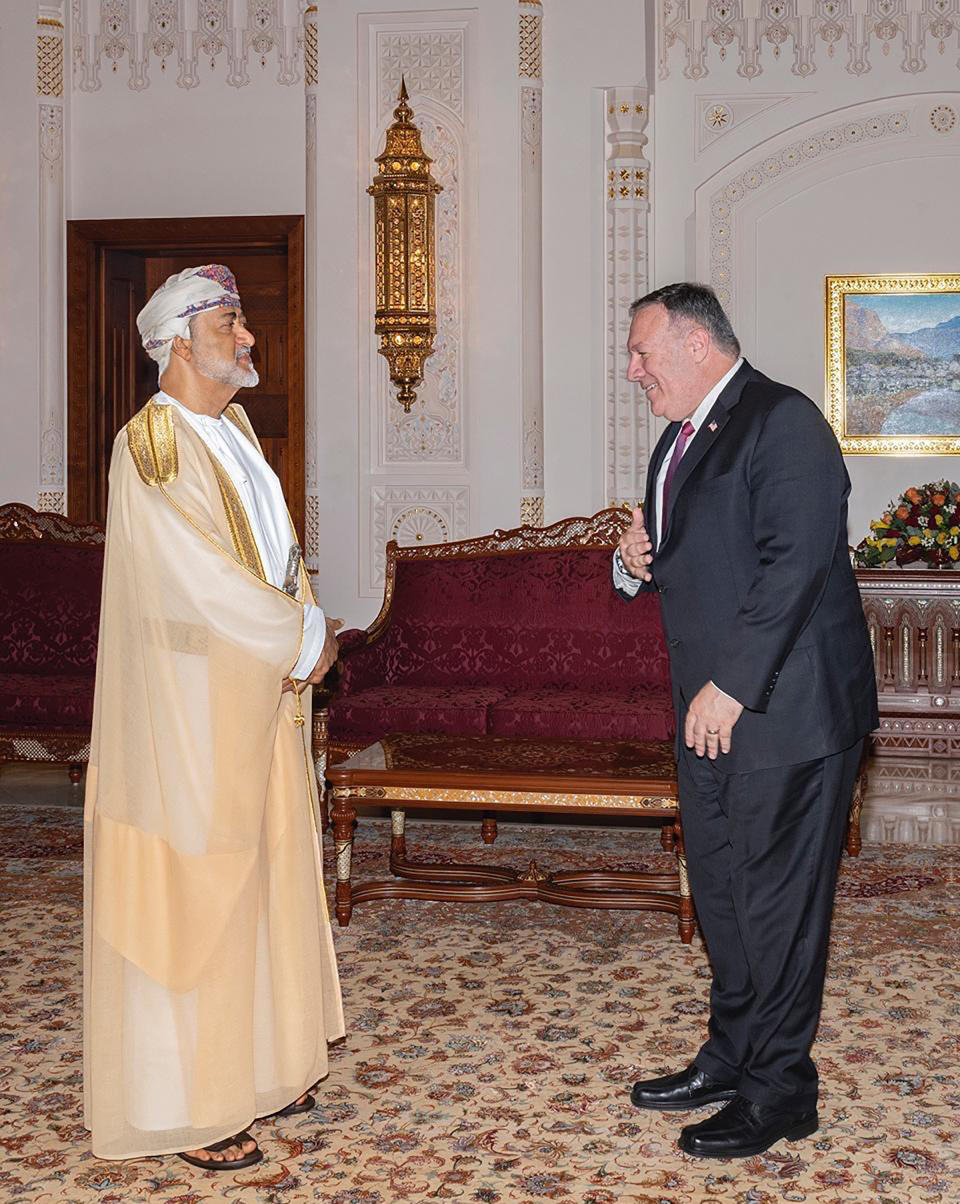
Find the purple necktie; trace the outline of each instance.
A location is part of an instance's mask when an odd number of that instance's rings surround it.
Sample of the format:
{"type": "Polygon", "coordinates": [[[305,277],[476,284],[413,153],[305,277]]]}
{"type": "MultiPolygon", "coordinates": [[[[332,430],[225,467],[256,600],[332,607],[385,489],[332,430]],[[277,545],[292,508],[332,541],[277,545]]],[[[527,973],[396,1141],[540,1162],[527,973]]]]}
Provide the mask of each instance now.
{"type": "Polygon", "coordinates": [[[665,530],[669,511],[668,507],[670,490],[675,473],[685,450],[686,445],[691,436],[695,433],[695,428],[688,419],[684,423],[676,440],[671,458],[664,481],[662,494],[660,527],[661,533],[665,530]]]}

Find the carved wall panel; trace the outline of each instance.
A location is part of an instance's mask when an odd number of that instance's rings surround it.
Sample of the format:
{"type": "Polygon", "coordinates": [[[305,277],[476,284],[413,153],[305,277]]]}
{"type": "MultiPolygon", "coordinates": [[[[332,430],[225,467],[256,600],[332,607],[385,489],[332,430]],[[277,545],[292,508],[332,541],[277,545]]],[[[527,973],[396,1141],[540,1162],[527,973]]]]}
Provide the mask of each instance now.
{"type": "Polygon", "coordinates": [[[303,80],[303,0],[246,0],[245,4],[227,0],[195,0],[194,4],[171,0],[72,0],[74,72],[77,86],[83,91],[96,91],[102,86],[101,67],[115,75],[126,69],[129,88],[139,91],[149,86],[152,70],[176,74],[176,85],[187,90],[199,85],[202,75],[220,74],[232,88],[249,84],[252,70],[265,70],[273,60],[277,82],[289,86],[303,80]]]}
{"type": "Polygon", "coordinates": [[[666,78],[673,65],[683,64],[683,76],[694,81],[704,78],[709,72],[708,60],[714,55],[722,63],[728,55],[737,58],[737,74],[749,81],[763,73],[762,56],[792,55],[791,72],[801,78],[812,76],[822,59],[840,58],[849,74],[860,77],[870,71],[875,55],[899,54],[903,72],[916,75],[927,67],[927,55],[954,55],[960,18],[955,0],[657,0],[657,48],[659,77],[666,78]]]}
{"type": "Polygon", "coordinates": [[[400,545],[444,543],[465,538],[468,533],[468,488],[464,486],[374,486],[371,497],[372,537],[370,548],[370,579],[376,589],[382,590],[384,583],[384,550],[388,541],[395,538],[400,545]]]}
{"type": "Polygon", "coordinates": [[[646,152],[650,94],[643,88],[612,88],[605,91],[605,133],[606,157],[604,172],[606,275],[605,287],[606,335],[605,362],[606,429],[605,458],[606,497],[610,506],[631,502],[642,496],[649,456],[660,432],[636,386],[626,381],[627,356],[626,347],[631,319],[628,307],[649,290],[648,231],[650,208],[650,165],[646,152]]]}
{"type": "Polygon", "coordinates": [[[518,63],[520,110],[520,220],[521,242],[521,401],[522,408],[521,483],[520,520],[529,525],[541,525],[544,517],[544,407],[543,384],[543,251],[542,118],[542,63],[541,40],[542,16],[540,5],[521,0],[518,17],[518,63]]]}

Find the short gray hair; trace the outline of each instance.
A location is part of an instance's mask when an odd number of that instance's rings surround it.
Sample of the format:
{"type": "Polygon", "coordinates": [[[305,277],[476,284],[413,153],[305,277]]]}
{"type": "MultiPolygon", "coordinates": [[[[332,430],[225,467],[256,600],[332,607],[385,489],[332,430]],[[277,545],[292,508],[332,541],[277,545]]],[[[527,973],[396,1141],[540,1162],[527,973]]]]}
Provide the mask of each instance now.
{"type": "Polygon", "coordinates": [[[642,309],[652,305],[662,305],[668,313],[671,323],[677,319],[685,319],[707,330],[716,346],[722,351],[735,357],[740,355],[740,344],[726,315],[713,289],[706,285],[692,282],[678,282],[655,290],[633,302],[629,311],[632,316],[642,309]]]}

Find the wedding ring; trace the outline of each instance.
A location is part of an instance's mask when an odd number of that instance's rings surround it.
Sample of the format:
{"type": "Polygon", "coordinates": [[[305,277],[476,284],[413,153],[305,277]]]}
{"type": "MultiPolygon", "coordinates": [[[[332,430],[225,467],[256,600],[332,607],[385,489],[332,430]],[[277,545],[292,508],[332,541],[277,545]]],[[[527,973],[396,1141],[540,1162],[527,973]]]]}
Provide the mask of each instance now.
{"type": "Polygon", "coordinates": [[[711,735],[715,735],[719,734],[719,729],[706,729],[706,734],[711,735]]]}

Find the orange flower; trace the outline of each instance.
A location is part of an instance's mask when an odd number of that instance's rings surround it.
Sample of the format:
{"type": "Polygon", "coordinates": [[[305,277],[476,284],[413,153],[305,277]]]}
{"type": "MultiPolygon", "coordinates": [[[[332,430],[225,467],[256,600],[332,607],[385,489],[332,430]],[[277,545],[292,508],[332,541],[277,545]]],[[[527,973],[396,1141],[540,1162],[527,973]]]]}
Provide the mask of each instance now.
{"type": "Polygon", "coordinates": [[[889,525],[892,521],[892,516],[890,512],[885,512],[882,517],[882,523],[889,525]]]}
{"type": "Polygon", "coordinates": [[[932,494],[932,500],[935,505],[942,506],[946,500],[946,495],[941,492],[932,494]]]}
{"type": "Polygon", "coordinates": [[[902,520],[904,520],[909,517],[910,510],[907,506],[901,505],[896,509],[896,517],[902,520]]]}
{"type": "Polygon", "coordinates": [[[921,496],[919,492],[916,488],[912,487],[905,491],[905,497],[915,504],[921,500],[921,496]]]}

